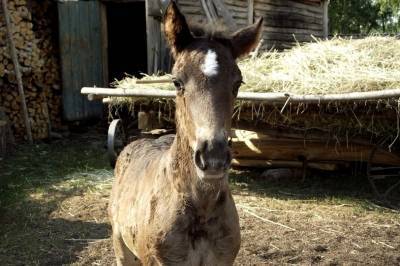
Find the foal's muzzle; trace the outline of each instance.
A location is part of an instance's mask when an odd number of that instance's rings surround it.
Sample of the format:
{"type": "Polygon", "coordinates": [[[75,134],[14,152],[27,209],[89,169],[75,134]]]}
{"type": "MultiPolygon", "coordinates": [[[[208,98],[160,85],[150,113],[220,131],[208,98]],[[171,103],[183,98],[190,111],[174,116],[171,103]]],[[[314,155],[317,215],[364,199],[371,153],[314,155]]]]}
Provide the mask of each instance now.
{"type": "Polygon", "coordinates": [[[227,171],[230,167],[231,162],[232,158],[231,152],[226,139],[215,139],[211,140],[202,140],[197,142],[196,148],[194,152],[194,160],[199,177],[205,180],[221,179],[225,176],[227,171]]]}

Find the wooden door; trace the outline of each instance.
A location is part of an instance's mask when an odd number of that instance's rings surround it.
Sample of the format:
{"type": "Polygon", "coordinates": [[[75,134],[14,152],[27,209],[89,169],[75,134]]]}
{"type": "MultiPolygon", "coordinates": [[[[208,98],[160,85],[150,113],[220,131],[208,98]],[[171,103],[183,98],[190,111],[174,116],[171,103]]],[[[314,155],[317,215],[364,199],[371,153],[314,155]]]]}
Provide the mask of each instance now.
{"type": "Polygon", "coordinates": [[[106,37],[106,22],[105,11],[103,5],[100,1],[64,1],[58,1],[59,29],[59,37],[61,60],[63,95],[63,108],[64,118],[69,121],[83,120],[100,117],[102,116],[103,110],[102,103],[88,101],[87,98],[80,94],[81,88],[85,86],[97,86],[99,87],[107,85],[107,76],[106,37]]]}
{"type": "Polygon", "coordinates": [[[151,74],[159,72],[169,72],[171,64],[169,50],[167,47],[164,35],[162,22],[163,16],[163,12],[166,8],[168,4],[168,0],[146,0],[146,24],[147,46],[147,57],[148,74],[151,74]]]}

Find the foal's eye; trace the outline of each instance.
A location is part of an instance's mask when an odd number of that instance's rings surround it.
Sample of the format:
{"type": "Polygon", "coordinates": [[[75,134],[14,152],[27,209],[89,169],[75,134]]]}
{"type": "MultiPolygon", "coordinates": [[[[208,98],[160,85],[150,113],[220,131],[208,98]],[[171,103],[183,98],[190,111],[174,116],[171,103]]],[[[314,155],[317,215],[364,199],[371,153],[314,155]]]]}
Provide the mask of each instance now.
{"type": "Polygon", "coordinates": [[[239,89],[242,84],[243,84],[245,83],[241,80],[239,81],[237,81],[234,85],[233,90],[232,92],[234,96],[237,96],[238,92],[239,89]]]}
{"type": "Polygon", "coordinates": [[[180,80],[176,78],[173,78],[172,80],[175,87],[177,91],[178,92],[182,92],[184,89],[183,82],[180,80]]]}

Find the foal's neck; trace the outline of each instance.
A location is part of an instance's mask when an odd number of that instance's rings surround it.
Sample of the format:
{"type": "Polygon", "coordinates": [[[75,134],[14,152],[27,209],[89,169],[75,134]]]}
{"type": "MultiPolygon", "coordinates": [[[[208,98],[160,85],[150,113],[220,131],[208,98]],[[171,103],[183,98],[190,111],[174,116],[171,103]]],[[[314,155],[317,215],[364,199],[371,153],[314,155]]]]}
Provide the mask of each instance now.
{"type": "Polygon", "coordinates": [[[188,136],[185,135],[185,130],[177,128],[176,136],[170,150],[171,162],[171,169],[169,173],[175,188],[178,192],[183,194],[195,207],[203,209],[205,211],[211,210],[218,200],[220,200],[221,195],[225,195],[228,188],[227,180],[216,181],[215,183],[208,183],[200,180],[200,179],[197,175],[193,159],[193,151],[190,145],[188,136]]]}

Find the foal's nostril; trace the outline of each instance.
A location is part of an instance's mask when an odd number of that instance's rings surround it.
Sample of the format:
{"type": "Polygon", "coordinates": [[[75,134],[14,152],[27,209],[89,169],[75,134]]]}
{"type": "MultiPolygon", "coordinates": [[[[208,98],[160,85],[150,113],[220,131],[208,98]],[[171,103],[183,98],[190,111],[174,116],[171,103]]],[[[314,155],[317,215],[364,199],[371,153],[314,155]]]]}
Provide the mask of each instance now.
{"type": "Polygon", "coordinates": [[[203,171],[206,170],[207,166],[207,165],[204,159],[203,158],[202,153],[199,149],[195,151],[194,157],[196,166],[203,171]]]}
{"type": "Polygon", "coordinates": [[[206,140],[204,141],[199,142],[197,149],[199,151],[202,153],[204,153],[206,150],[208,146],[208,144],[206,140]]]}

